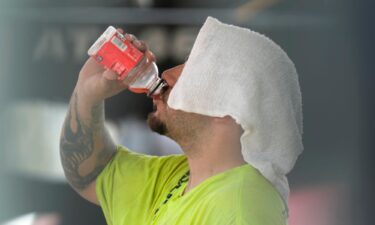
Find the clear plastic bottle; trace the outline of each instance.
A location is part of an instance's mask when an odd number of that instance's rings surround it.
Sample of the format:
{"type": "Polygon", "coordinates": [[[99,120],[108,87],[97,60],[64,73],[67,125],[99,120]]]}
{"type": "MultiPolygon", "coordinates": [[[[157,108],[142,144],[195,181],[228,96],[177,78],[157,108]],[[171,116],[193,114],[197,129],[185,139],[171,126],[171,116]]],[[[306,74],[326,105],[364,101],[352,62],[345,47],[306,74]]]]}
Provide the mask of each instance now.
{"type": "Polygon", "coordinates": [[[161,91],[167,84],[163,79],[159,77],[158,68],[155,62],[151,62],[147,57],[144,57],[137,67],[136,67],[129,73],[125,79],[129,79],[130,83],[129,90],[135,93],[147,93],[148,96],[156,95],[160,94],[161,91]],[[143,67],[143,69],[138,69],[138,67],[141,68],[143,67]]]}
{"type": "Polygon", "coordinates": [[[167,84],[159,75],[157,66],[154,61],[151,61],[145,54],[140,51],[127,40],[124,35],[117,31],[113,26],[109,26],[105,31],[88,50],[88,54],[105,67],[114,71],[119,75],[118,79],[123,80],[129,84],[129,90],[136,93],[145,93],[149,96],[160,94],[162,90],[167,84]]]}

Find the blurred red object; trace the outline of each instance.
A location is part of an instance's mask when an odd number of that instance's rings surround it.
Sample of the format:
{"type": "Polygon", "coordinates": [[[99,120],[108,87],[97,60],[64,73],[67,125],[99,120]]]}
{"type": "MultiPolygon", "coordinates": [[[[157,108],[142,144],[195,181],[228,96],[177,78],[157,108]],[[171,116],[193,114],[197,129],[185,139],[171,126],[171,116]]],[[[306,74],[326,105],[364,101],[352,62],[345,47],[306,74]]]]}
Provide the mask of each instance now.
{"type": "Polygon", "coordinates": [[[350,214],[344,212],[348,212],[348,207],[350,199],[342,185],[330,184],[331,185],[326,185],[302,188],[292,192],[289,201],[289,225],[339,225],[347,224],[350,219],[350,214]]]}

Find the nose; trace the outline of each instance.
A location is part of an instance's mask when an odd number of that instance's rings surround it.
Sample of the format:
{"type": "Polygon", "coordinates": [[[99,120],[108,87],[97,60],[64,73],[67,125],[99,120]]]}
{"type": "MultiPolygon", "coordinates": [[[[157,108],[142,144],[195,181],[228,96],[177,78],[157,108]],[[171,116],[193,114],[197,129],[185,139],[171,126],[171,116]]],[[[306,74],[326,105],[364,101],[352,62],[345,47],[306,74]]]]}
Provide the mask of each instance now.
{"type": "Polygon", "coordinates": [[[184,65],[185,64],[181,64],[181,65],[176,66],[166,70],[162,73],[161,77],[167,82],[168,86],[173,87],[177,81],[183,69],[184,65]]]}

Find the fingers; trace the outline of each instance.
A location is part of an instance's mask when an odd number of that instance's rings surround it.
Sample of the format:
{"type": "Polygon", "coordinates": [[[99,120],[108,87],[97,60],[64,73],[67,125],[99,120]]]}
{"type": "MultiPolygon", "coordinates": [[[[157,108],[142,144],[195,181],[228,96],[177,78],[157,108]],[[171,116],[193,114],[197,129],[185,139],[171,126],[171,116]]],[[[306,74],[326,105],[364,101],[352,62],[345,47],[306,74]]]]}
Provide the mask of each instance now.
{"type": "Polygon", "coordinates": [[[154,54],[152,53],[154,52],[148,51],[145,52],[146,56],[146,58],[147,56],[149,60],[150,58],[150,60],[155,62],[156,60],[156,58],[154,54]]]}
{"type": "Polygon", "coordinates": [[[129,40],[131,42],[135,41],[136,40],[138,39],[132,34],[130,34],[126,33],[125,36],[125,38],[129,40]]]}
{"type": "Polygon", "coordinates": [[[125,34],[125,38],[129,40],[136,48],[145,53],[148,58],[153,61],[156,61],[155,55],[150,51],[149,50],[147,45],[144,41],[138,40],[136,36],[132,34],[125,34]]]}
{"type": "Polygon", "coordinates": [[[143,41],[137,40],[136,39],[133,43],[134,46],[138,49],[143,52],[146,52],[147,48],[148,50],[146,43],[143,41]]]}
{"type": "Polygon", "coordinates": [[[143,52],[146,52],[148,49],[148,47],[145,42],[137,39],[137,37],[132,34],[125,34],[125,38],[131,42],[137,49],[143,52]]]}

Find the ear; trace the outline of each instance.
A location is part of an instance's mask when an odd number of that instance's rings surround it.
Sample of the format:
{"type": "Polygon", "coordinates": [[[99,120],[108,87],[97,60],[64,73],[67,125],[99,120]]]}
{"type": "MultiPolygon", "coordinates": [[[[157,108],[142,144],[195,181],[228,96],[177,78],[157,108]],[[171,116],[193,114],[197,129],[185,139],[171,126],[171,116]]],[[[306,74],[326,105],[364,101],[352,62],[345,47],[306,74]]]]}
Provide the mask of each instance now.
{"type": "Polygon", "coordinates": [[[214,122],[219,124],[235,127],[242,133],[244,132],[244,131],[241,125],[236,122],[231,116],[227,115],[228,116],[220,117],[213,117],[214,122]]]}
{"type": "Polygon", "coordinates": [[[230,116],[229,115],[222,117],[213,117],[214,122],[224,124],[230,124],[234,122],[235,124],[235,120],[230,116]]]}

